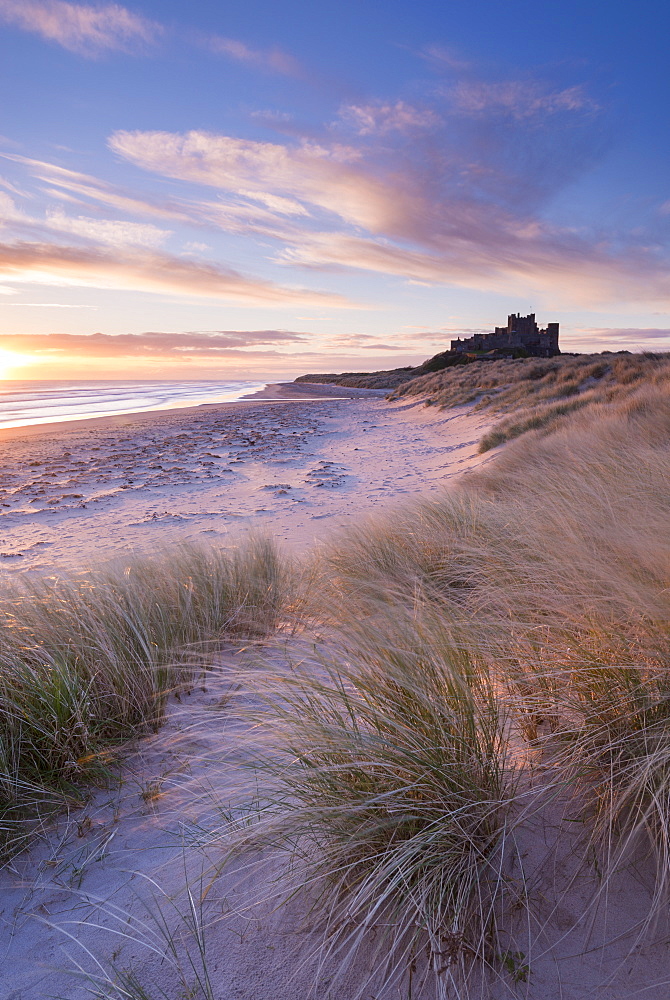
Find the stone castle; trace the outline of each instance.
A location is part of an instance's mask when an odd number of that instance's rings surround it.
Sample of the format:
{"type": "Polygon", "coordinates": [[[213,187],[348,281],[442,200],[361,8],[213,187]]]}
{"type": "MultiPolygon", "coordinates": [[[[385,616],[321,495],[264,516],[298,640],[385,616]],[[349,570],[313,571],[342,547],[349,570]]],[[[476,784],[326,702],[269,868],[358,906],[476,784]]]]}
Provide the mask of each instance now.
{"type": "Polygon", "coordinates": [[[534,314],[523,317],[519,314],[510,314],[506,327],[496,327],[494,333],[486,334],[474,334],[471,338],[451,340],[451,353],[487,352],[493,350],[508,351],[521,350],[532,356],[543,357],[550,357],[560,354],[559,343],[559,323],[549,323],[546,329],[538,328],[534,314]]]}

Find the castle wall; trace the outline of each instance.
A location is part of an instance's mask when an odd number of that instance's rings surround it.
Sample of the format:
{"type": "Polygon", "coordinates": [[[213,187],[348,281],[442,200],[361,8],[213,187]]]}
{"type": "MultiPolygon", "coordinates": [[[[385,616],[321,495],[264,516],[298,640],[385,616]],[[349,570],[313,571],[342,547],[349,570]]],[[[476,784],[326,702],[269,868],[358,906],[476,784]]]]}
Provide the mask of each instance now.
{"type": "Polygon", "coordinates": [[[534,313],[524,317],[517,314],[510,314],[506,327],[496,327],[492,334],[476,334],[469,338],[463,339],[459,338],[451,342],[451,351],[456,353],[498,350],[522,349],[532,356],[549,357],[560,354],[559,340],[559,323],[550,323],[545,330],[537,326],[534,313]]]}

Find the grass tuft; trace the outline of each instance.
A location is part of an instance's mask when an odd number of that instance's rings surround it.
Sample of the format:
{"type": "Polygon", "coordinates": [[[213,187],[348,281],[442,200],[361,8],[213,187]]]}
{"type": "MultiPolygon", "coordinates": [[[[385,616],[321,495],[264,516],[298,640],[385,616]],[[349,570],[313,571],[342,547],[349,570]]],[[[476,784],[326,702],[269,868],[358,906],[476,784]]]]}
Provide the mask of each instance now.
{"type": "Polygon", "coordinates": [[[298,883],[313,890],[319,900],[309,917],[323,928],[326,954],[336,960],[341,976],[364,944],[374,951],[369,980],[361,981],[361,995],[375,977],[392,983],[402,979],[410,968],[434,979],[439,988],[466,980],[471,965],[495,966],[500,953],[499,924],[511,888],[504,872],[518,779],[507,734],[509,727],[485,662],[438,616],[426,609],[417,617],[400,604],[389,602],[375,620],[342,629],[330,657],[293,666],[289,673],[259,685],[263,706],[257,721],[265,729],[268,751],[257,764],[263,774],[267,804],[252,841],[290,851],[296,865],[298,883]]]}
{"type": "Polygon", "coordinates": [[[135,559],[107,570],[91,571],[67,577],[25,577],[0,597],[0,829],[6,847],[16,848],[21,842],[27,816],[36,822],[47,807],[79,799],[81,782],[106,779],[119,744],[161,724],[168,693],[190,683],[220,642],[234,637],[265,634],[275,628],[285,602],[288,574],[271,543],[256,539],[237,550],[179,548],[154,559],[135,559]]]}

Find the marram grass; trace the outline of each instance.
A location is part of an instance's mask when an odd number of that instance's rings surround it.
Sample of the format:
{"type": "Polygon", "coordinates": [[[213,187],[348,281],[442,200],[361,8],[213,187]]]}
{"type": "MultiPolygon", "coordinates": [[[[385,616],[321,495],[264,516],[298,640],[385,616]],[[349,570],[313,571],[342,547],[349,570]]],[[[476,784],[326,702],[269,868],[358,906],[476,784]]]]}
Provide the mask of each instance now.
{"type": "Polygon", "coordinates": [[[473,965],[496,966],[500,952],[499,923],[512,890],[505,872],[512,847],[508,840],[516,811],[519,770],[510,746],[508,721],[484,661],[462,645],[461,637],[428,608],[417,616],[397,602],[386,606],[384,618],[345,627],[331,642],[329,658],[295,664],[288,673],[258,680],[254,690],[262,705],[255,722],[264,731],[266,751],[256,759],[266,803],[251,842],[289,851],[293,859],[292,891],[300,884],[319,900],[310,918],[322,925],[326,954],[344,972],[364,942],[374,955],[360,982],[360,996],[376,981],[401,981],[412,966],[420,977],[433,976],[438,985],[464,984],[473,965]]]}
{"type": "Polygon", "coordinates": [[[325,954],[353,960],[372,929],[376,934],[375,971],[386,979],[423,967],[437,991],[465,995],[472,970],[487,968],[513,979],[528,963],[507,935],[526,902],[522,864],[511,878],[516,833],[543,801],[560,799],[566,812],[581,817],[583,862],[593,874],[593,897],[604,901],[619,871],[652,855],[654,872],[643,938],[670,899],[670,400],[658,385],[574,416],[551,435],[528,434],[444,497],[399,508],[392,516],[362,521],[321,549],[310,611],[337,653],[277,678],[263,709],[271,751],[259,762],[273,791],[258,835],[290,851],[306,885],[318,880],[316,912],[324,926],[325,954]]]}
{"type": "Polygon", "coordinates": [[[80,782],[106,776],[119,744],[160,724],[169,692],[191,682],[218,644],[235,636],[264,634],[274,629],[285,601],[288,569],[280,564],[272,544],[253,539],[238,550],[176,548],[155,559],[132,559],[108,570],[46,578],[27,576],[0,596],[0,839],[8,849],[20,845],[26,828],[24,819],[36,821],[48,806],[78,799],[80,782]]]}
{"type": "MultiPolygon", "coordinates": [[[[307,919],[321,930],[321,961],[333,960],[344,970],[364,954],[373,960],[360,981],[360,995],[386,981],[403,988],[432,979],[432,994],[486,995],[481,976],[489,970],[505,977],[511,987],[533,971],[533,954],[521,954],[511,930],[522,909],[533,907],[516,843],[527,817],[556,795],[584,826],[583,857],[598,857],[592,893],[605,902],[620,869],[652,855],[654,865],[645,935],[670,899],[670,411],[666,358],[608,358],[582,363],[528,362],[518,383],[490,367],[492,407],[518,423],[585,399],[583,408],[536,424],[450,493],[397,509],[390,518],[362,521],[314,554],[307,614],[314,627],[314,652],[282,669],[248,672],[254,703],[254,768],[262,803],[255,824],[223,830],[232,850],[240,840],[287,853],[286,886],[314,901],[307,919]]],[[[0,652],[2,751],[0,794],[9,838],[22,808],[75,794],[81,777],[95,774],[118,743],[160,720],[167,691],[190,680],[216,642],[237,634],[271,632],[295,590],[288,570],[269,547],[257,543],[236,553],[181,552],[166,561],[135,564],[120,572],[34,582],[5,597],[0,652]]],[[[457,373],[474,379],[474,364],[457,373]]]]}

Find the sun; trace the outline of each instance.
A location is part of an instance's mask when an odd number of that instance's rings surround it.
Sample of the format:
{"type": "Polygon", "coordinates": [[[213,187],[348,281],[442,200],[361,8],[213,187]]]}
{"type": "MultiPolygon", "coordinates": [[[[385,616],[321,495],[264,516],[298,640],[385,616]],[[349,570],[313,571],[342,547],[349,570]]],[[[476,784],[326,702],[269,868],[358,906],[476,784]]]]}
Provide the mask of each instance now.
{"type": "Polygon", "coordinates": [[[21,367],[32,362],[32,358],[26,355],[0,348],[0,380],[7,379],[15,368],[21,367]]]}

